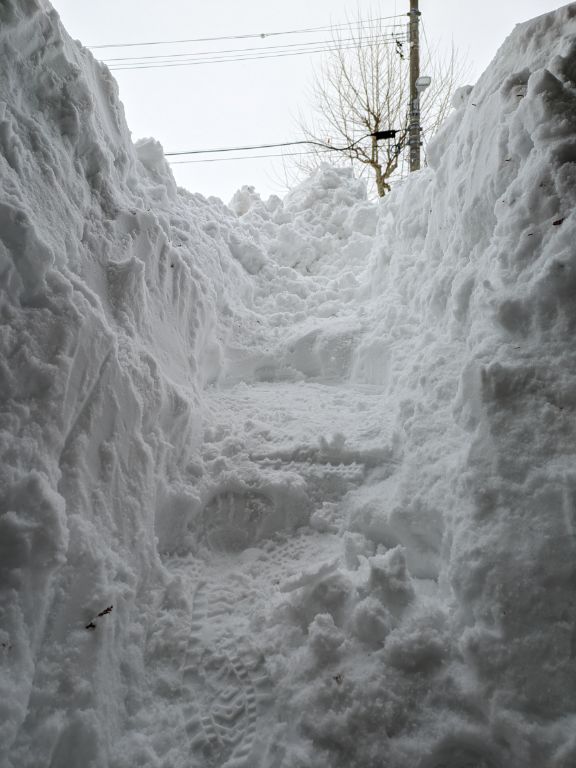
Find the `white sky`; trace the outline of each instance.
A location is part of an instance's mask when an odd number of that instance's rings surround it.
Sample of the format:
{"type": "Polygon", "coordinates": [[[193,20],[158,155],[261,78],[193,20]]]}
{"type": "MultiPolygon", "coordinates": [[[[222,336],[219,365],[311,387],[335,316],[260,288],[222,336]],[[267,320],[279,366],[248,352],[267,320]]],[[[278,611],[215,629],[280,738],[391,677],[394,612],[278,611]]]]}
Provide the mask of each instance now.
{"type": "MultiPolygon", "coordinates": [[[[161,141],[166,152],[173,151],[282,142],[301,138],[295,121],[299,110],[305,109],[312,72],[321,54],[231,63],[115,72],[134,139],[151,135],[161,141]]],[[[103,0],[52,0],[70,35],[88,45],[259,33],[328,25],[371,13],[379,16],[406,13],[410,0],[298,0],[213,0],[193,3],[188,0],[103,0]]],[[[485,0],[479,4],[458,0],[421,0],[420,6],[429,43],[449,46],[451,39],[460,52],[467,54],[470,65],[469,82],[475,82],[515,24],[563,5],[551,0],[485,0]]],[[[286,192],[282,161],[261,159],[230,162],[200,163],[172,166],[178,183],[192,191],[219,196],[227,202],[237,188],[245,184],[254,185],[263,197],[286,192]]],[[[102,57],[175,53],[193,49],[193,45],[94,51],[102,57]]],[[[262,41],[223,41],[211,43],[209,50],[300,42],[322,36],[269,38],[262,41]]]]}

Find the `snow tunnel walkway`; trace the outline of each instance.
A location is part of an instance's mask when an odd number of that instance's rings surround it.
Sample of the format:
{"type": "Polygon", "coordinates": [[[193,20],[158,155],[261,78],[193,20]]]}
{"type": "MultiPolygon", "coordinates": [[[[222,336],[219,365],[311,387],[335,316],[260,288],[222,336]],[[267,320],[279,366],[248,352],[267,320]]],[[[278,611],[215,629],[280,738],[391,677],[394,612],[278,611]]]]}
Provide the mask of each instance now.
{"type": "MultiPolygon", "coordinates": [[[[178,597],[165,597],[148,642],[150,666],[161,696],[171,702],[173,718],[163,723],[164,738],[180,743],[184,731],[190,751],[190,766],[222,768],[263,768],[282,764],[282,746],[290,743],[288,718],[281,710],[292,694],[282,689],[281,674],[275,679],[263,636],[255,641],[259,624],[272,622],[274,610],[284,610],[292,592],[303,591],[303,623],[307,626],[318,613],[330,612],[330,600],[338,602],[342,595],[331,595],[326,578],[346,568],[346,560],[357,556],[347,544],[345,496],[361,486],[376,467],[380,480],[393,473],[397,462],[393,444],[391,415],[386,413],[381,386],[350,382],[349,358],[339,375],[290,379],[242,374],[244,363],[240,363],[232,381],[204,391],[204,436],[200,451],[202,464],[212,479],[212,489],[192,523],[200,551],[188,556],[167,558],[164,563],[176,578],[178,597]],[[274,738],[280,723],[284,733],[280,739],[274,738]]],[[[283,345],[282,335],[306,339],[310,327],[306,321],[269,329],[276,348],[283,345]]],[[[355,312],[349,305],[343,325],[353,323],[355,312]]],[[[342,683],[337,672],[331,674],[331,684],[336,688],[342,683]]],[[[319,324],[330,328],[332,318],[323,318],[319,324]]],[[[260,340],[269,330],[259,325],[260,340]]],[[[249,339],[254,354],[259,342],[249,339]]]]}

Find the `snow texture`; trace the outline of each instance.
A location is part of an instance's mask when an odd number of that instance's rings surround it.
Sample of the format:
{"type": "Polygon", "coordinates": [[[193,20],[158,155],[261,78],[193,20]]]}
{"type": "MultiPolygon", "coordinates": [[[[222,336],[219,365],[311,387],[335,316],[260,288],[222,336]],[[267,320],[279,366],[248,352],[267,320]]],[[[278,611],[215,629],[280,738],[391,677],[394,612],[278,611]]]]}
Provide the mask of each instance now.
{"type": "Polygon", "coordinates": [[[151,138],[132,144],[113,77],[67,34],[45,0],[0,0],[0,767],[7,768],[573,768],[576,764],[576,250],[576,3],[517,27],[477,85],[457,92],[453,113],[428,150],[429,167],[408,179],[379,205],[367,200],[364,186],[346,171],[323,167],[286,197],[263,200],[247,186],[228,205],[177,188],[160,145],[151,138]]]}

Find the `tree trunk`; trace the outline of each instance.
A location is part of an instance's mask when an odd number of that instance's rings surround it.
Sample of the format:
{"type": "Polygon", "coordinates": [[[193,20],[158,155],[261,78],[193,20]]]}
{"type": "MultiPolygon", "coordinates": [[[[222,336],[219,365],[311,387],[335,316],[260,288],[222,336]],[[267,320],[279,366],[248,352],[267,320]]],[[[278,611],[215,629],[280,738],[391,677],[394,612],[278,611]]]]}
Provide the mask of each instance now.
{"type": "Polygon", "coordinates": [[[380,126],[378,120],[376,120],[374,125],[371,126],[372,130],[371,153],[371,160],[370,164],[375,173],[377,190],[379,197],[383,197],[386,193],[385,182],[382,170],[382,166],[379,160],[379,148],[377,139],[375,135],[380,126]]]}
{"type": "Polygon", "coordinates": [[[375,177],[377,190],[379,197],[383,197],[390,188],[388,184],[386,183],[384,175],[382,172],[382,166],[379,164],[373,164],[373,168],[375,173],[375,177]]]}

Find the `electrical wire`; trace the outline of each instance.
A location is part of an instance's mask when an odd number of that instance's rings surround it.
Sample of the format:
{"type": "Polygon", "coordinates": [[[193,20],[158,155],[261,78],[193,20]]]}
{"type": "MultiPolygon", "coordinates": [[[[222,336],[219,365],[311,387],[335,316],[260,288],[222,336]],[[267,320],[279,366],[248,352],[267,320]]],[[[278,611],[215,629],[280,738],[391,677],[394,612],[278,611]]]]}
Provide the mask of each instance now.
{"type": "Polygon", "coordinates": [[[340,44],[354,42],[365,42],[391,38],[396,39],[405,37],[405,33],[387,32],[383,34],[371,30],[368,37],[357,39],[353,37],[349,37],[332,40],[328,39],[280,45],[225,49],[210,51],[190,51],[182,53],[139,56],[133,56],[106,58],[102,59],[103,63],[111,64],[128,61],[134,64],[152,60],[170,60],[192,56],[220,56],[226,54],[239,54],[256,52],[281,51],[296,48],[304,49],[311,46],[340,44]]]}
{"type": "MultiPolygon", "coordinates": [[[[337,49],[343,50],[360,47],[353,37],[338,41],[314,41],[283,45],[172,54],[112,58],[103,60],[113,70],[143,69],[255,60],[325,52],[337,49]],[[341,42],[353,41],[352,45],[342,47],[341,42]],[[174,59],[186,59],[183,61],[174,61],[174,59]]],[[[229,40],[264,39],[268,37],[321,32],[334,32],[344,28],[360,32],[374,26],[379,22],[404,18],[404,14],[395,14],[354,24],[340,24],[264,33],[171,40],[106,44],[88,46],[91,50],[210,42],[229,40]]],[[[352,149],[371,134],[367,134],[346,147],[337,147],[310,140],[206,150],[194,150],[164,153],[166,157],[227,152],[304,145],[315,145],[327,153],[334,151],[346,152],[352,149]]],[[[267,154],[220,158],[209,158],[169,161],[171,165],[273,158],[280,158],[316,154],[318,150],[300,152],[267,154]]],[[[382,30],[385,34],[377,37],[380,42],[397,45],[407,41],[407,33],[396,33],[396,29],[405,29],[405,23],[386,24],[382,30]]],[[[369,38],[360,48],[372,44],[375,38],[369,38]]]]}
{"type": "MultiPolygon", "coordinates": [[[[258,159],[265,158],[278,158],[282,159],[288,157],[299,157],[305,155],[317,154],[317,151],[302,151],[304,152],[285,153],[267,154],[253,155],[234,157],[208,158],[185,160],[168,161],[172,165],[189,164],[211,162],[217,162],[258,159]]],[[[331,150],[327,149],[325,150],[328,152],[331,150]]]]}
{"type": "MultiPolygon", "coordinates": [[[[231,63],[243,61],[252,61],[264,59],[289,57],[322,53],[338,50],[347,50],[368,47],[373,43],[367,43],[363,45],[353,44],[346,46],[341,46],[337,44],[306,50],[292,51],[280,53],[258,54],[236,57],[230,56],[219,58],[192,59],[183,61],[156,63],[148,63],[124,65],[112,65],[108,68],[112,71],[118,71],[148,69],[159,69],[207,64],[226,63],[231,63]]],[[[386,44],[394,44],[400,39],[396,37],[387,40],[383,38],[378,41],[386,44]]]]}
{"type": "Polygon", "coordinates": [[[428,61],[429,63],[432,59],[432,55],[431,48],[428,41],[428,37],[426,33],[426,28],[423,20],[421,17],[421,25],[424,39],[427,51],[428,61]]]}
{"type": "MultiPolygon", "coordinates": [[[[87,46],[90,50],[113,48],[165,45],[220,41],[249,39],[298,34],[308,34],[321,31],[329,31],[344,27],[348,27],[351,25],[342,23],[340,24],[332,25],[262,33],[255,33],[239,35],[218,36],[161,41],[157,40],[144,42],[130,42],[110,44],[102,44],[87,46]]],[[[403,14],[398,14],[391,16],[379,17],[371,21],[376,22],[403,18],[403,14]]]]}
{"type": "Polygon", "coordinates": [[[298,145],[309,144],[310,142],[303,140],[299,140],[297,141],[256,145],[212,149],[169,152],[164,153],[166,157],[172,156],[198,154],[207,154],[237,151],[249,151],[257,149],[265,149],[298,145]]]}
{"type": "Polygon", "coordinates": [[[377,42],[387,43],[403,43],[408,40],[399,36],[389,37],[390,38],[376,37],[367,38],[360,44],[352,39],[348,39],[336,42],[328,40],[290,46],[273,46],[262,48],[232,50],[219,52],[191,52],[166,56],[156,56],[136,58],[108,59],[101,60],[112,69],[127,67],[168,65],[182,63],[201,62],[205,59],[207,64],[212,61],[244,60],[273,57],[282,53],[299,55],[309,52],[316,52],[316,50],[311,51],[307,49],[317,45],[317,51],[330,50],[336,48],[344,50],[353,47],[367,47],[377,42]],[[232,56],[228,54],[240,53],[240,56],[232,56]],[[188,61],[180,62],[175,59],[185,59],[188,61]],[[149,60],[159,63],[152,64],[149,60]],[[296,47],[295,51],[289,50],[296,47]]]}
{"type": "Polygon", "coordinates": [[[212,149],[192,150],[169,152],[164,153],[165,157],[188,155],[209,154],[221,153],[237,151],[246,151],[302,145],[314,146],[318,146],[329,151],[348,151],[352,149],[363,140],[371,136],[369,133],[362,136],[351,144],[345,147],[331,146],[328,141],[323,143],[315,140],[299,140],[288,142],[253,145],[234,147],[229,147],[212,149]]]}

